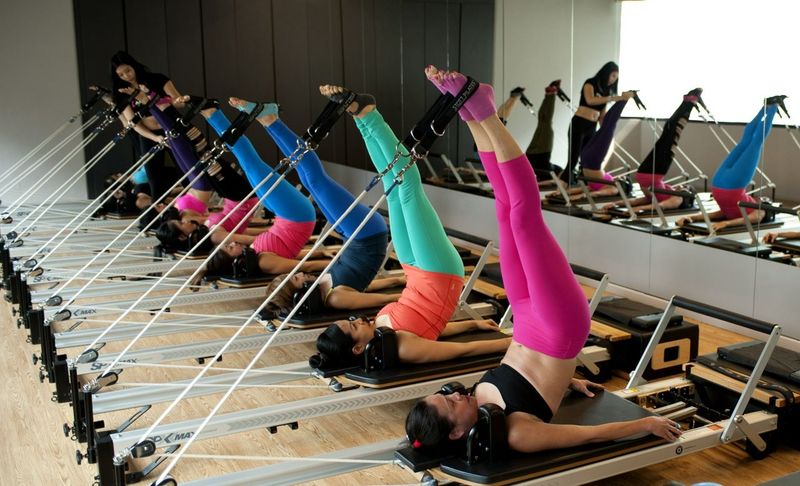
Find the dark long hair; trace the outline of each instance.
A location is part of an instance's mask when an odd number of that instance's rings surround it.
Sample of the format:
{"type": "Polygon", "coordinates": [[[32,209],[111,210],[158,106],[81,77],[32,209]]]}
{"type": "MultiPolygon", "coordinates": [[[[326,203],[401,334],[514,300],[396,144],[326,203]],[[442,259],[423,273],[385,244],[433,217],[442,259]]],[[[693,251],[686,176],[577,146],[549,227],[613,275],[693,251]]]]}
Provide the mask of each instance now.
{"type": "Polygon", "coordinates": [[[118,51],[111,57],[110,66],[110,72],[112,84],[112,96],[117,104],[125,95],[118,90],[130,87],[128,83],[124,81],[117,75],[116,70],[121,65],[130,65],[135,72],[137,81],[141,83],[150,72],[149,68],[138,61],[125,51],[118,51]]]}
{"type": "Polygon", "coordinates": [[[436,409],[423,400],[419,400],[414,405],[407,416],[405,426],[407,436],[409,440],[416,448],[420,446],[430,447],[438,445],[448,440],[453,427],[448,419],[439,415],[436,409]]]}
{"type": "Polygon", "coordinates": [[[610,61],[605,64],[602,67],[591,80],[595,89],[595,93],[602,96],[611,96],[617,94],[619,78],[610,86],[608,84],[609,78],[612,72],[619,72],[619,67],[615,62],[610,61]]]}
{"type": "Polygon", "coordinates": [[[158,226],[155,232],[157,238],[165,249],[168,251],[175,251],[184,249],[187,245],[185,236],[179,228],[171,222],[175,221],[171,219],[163,222],[158,226]]]}
{"type": "Polygon", "coordinates": [[[316,343],[317,349],[319,353],[310,359],[311,367],[348,365],[357,363],[360,357],[354,354],[352,349],[355,344],[354,338],[344,333],[337,324],[332,324],[318,336],[316,343]]]}
{"type": "Polygon", "coordinates": [[[233,275],[233,263],[235,259],[224,251],[220,250],[206,263],[206,274],[210,276],[219,277],[228,277],[233,275]]]}

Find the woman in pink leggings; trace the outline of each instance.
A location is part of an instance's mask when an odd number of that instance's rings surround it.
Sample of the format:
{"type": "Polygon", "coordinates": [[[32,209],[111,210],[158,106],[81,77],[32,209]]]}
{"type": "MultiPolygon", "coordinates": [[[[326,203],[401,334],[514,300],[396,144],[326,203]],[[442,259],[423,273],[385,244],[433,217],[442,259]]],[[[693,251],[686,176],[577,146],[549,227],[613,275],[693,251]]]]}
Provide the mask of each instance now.
{"type": "MultiPolygon", "coordinates": [[[[514,339],[499,367],[487,372],[469,396],[458,393],[430,395],[416,403],[407,417],[406,430],[413,447],[432,446],[448,439],[455,440],[464,436],[476,422],[478,408],[485,403],[495,403],[505,410],[509,445],[520,453],[573,446],[590,442],[611,440],[648,432],[673,441],[680,433],[677,423],[661,417],[650,417],[634,421],[609,423],[597,426],[582,426],[549,424],[569,387],[593,397],[590,387],[603,388],[588,381],[573,378],[576,357],[588,336],[590,319],[587,301],[564,255],[543,219],[535,175],[528,160],[496,115],[491,86],[482,84],[478,91],[469,99],[460,113],[473,135],[484,167],[495,192],[500,248],[500,262],[507,295],[514,313],[514,339]]],[[[430,66],[425,73],[440,90],[457,94],[465,82],[464,76],[454,72],[441,72],[430,66]]]]}

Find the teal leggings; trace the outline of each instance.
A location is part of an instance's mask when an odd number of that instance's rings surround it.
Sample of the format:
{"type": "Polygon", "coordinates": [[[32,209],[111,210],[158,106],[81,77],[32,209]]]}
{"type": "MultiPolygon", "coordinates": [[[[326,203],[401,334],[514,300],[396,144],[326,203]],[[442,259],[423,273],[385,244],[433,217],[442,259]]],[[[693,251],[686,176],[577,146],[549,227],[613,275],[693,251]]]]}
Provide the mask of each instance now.
{"type": "MultiPolygon", "coordinates": [[[[403,174],[403,182],[388,195],[389,218],[392,242],[400,262],[426,271],[464,276],[463,264],[455,248],[448,238],[438,216],[424,192],[418,168],[414,165],[403,174]]],[[[393,159],[397,146],[401,150],[403,155],[394,166],[391,173],[384,176],[383,183],[385,190],[391,186],[396,175],[409,161],[408,153],[403,146],[398,144],[397,138],[378,111],[375,109],[362,118],[356,118],[355,122],[361,133],[372,161],[378,171],[383,171],[393,159]]]]}

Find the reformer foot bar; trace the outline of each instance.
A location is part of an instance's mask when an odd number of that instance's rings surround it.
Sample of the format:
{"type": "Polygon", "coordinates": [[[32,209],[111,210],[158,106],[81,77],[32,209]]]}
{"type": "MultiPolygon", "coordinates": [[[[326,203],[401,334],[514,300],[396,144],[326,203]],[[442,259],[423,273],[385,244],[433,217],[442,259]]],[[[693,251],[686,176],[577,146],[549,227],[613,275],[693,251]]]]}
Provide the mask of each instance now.
{"type": "Polygon", "coordinates": [[[671,190],[656,188],[650,188],[652,209],[638,210],[631,206],[627,196],[622,197],[626,209],[612,209],[607,213],[613,216],[620,216],[627,219],[613,219],[612,223],[631,229],[664,236],[672,236],[679,228],[674,224],[675,218],[667,221],[667,216],[678,216],[698,211],[697,207],[664,209],[660,205],[656,195],[661,194],[680,197],[685,200],[689,199],[693,201],[700,197],[692,188],[688,186],[687,190],[671,190]],[[653,218],[658,218],[659,224],[652,222],[653,218]]]}
{"type": "Polygon", "coordinates": [[[579,398],[573,402],[566,400],[553,421],[571,423],[598,423],[600,418],[613,417],[614,421],[635,418],[652,413],[633,405],[632,401],[672,413],[675,407],[662,407],[662,397],[670,394],[689,397],[694,395],[692,376],[645,383],[641,377],[657,346],[674,311],[680,308],[770,335],[735,405],[728,414],[721,412],[719,420],[697,420],[701,425],[688,429],[675,443],[652,437],[596,444],[535,454],[522,454],[509,451],[506,441],[505,421],[501,410],[481,407],[479,421],[470,434],[467,447],[472,453],[465,461],[459,452],[437,457],[436,451],[427,451],[428,457],[409,447],[398,452],[398,459],[413,470],[434,468],[438,464],[442,475],[448,479],[469,484],[580,484],[595,481],[708,448],[744,439],[761,452],[768,447],[761,435],[777,428],[777,415],[765,409],[747,412],[753,394],[780,335],[780,327],[684,298],[675,296],[670,301],[626,388],[614,393],[605,392],[597,399],[579,398]],[[610,409],[591,410],[604,401],[608,402],[610,409]]]}

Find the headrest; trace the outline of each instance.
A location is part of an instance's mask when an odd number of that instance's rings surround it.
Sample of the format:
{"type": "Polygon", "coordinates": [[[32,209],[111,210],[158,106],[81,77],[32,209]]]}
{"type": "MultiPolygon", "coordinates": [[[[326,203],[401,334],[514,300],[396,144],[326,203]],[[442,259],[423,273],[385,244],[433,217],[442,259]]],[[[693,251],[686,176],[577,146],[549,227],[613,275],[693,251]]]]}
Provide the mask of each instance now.
{"type": "Polygon", "coordinates": [[[261,275],[261,271],[259,267],[258,260],[259,260],[258,253],[250,247],[243,247],[242,253],[234,259],[232,272],[234,279],[239,279],[261,275]]]}
{"type": "MultiPolygon", "coordinates": [[[[295,315],[301,317],[312,315],[320,315],[325,309],[321,288],[317,285],[308,297],[299,307],[295,315]]],[[[312,284],[312,282],[304,282],[302,286],[294,293],[292,301],[293,307],[297,307],[297,304],[308,291],[312,284]]]]}
{"type": "Polygon", "coordinates": [[[209,234],[209,229],[204,225],[197,225],[195,229],[189,234],[186,243],[186,251],[190,251],[192,249],[202,240],[204,240],[200,247],[195,249],[192,253],[196,255],[210,253],[213,249],[214,245],[210,238],[202,239],[209,234]]]}

